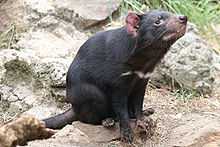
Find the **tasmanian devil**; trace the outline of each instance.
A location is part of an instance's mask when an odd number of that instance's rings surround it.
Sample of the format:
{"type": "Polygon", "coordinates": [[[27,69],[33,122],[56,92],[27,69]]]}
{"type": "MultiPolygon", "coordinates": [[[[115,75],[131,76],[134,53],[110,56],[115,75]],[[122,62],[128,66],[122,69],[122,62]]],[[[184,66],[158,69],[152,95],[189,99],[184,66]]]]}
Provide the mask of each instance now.
{"type": "Polygon", "coordinates": [[[121,139],[127,142],[132,142],[133,138],[133,133],[129,124],[129,119],[134,118],[137,120],[141,120],[143,116],[143,101],[146,87],[149,77],[155,66],[164,56],[170,47],[174,42],[185,34],[187,21],[187,16],[178,16],[165,11],[153,10],[143,14],[129,13],[126,18],[126,25],[120,28],[112,30],[97,33],[86,41],[80,48],[69,69],[67,75],[66,95],[68,102],[72,103],[72,108],[61,114],[44,120],[47,128],[60,128],[67,124],[77,120],[87,123],[96,124],[100,124],[102,120],[110,117],[115,118],[120,121],[121,139]]]}

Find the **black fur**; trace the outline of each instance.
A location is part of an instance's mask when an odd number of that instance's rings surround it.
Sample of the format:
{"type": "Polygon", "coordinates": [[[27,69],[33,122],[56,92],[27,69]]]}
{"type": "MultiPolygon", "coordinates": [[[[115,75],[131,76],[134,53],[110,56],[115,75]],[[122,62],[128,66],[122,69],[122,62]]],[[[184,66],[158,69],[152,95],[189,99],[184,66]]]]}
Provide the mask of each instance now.
{"type": "Polygon", "coordinates": [[[89,39],[81,46],[68,71],[67,78],[67,86],[66,90],[67,94],[67,101],[73,104],[68,117],[62,114],[45,120],[47,128],[59,128],[74,120],[78,120],[87,123],[96,124],[100,124],[102,120],[111,117],[116,118],[120,121],[121,135],[124,140],[131,143],[133,139],[132,131],[129,125],[129,118],[141,119],[142,113],[143,102],[146,86],[148,82],[148,78],[142,79],[135,74],[123,75],[123,73],[138,71],[142,71],[144,73],[152,72],[155,66],[163,57],[173,43],[185,33],[187,18],[182,16],[182,19],[167,12],[154,10],[144,14],[140,15],[133,13],[129,14],[126,19],[127,24],[124,27],[117,29],[98,33],[89,39]]]}

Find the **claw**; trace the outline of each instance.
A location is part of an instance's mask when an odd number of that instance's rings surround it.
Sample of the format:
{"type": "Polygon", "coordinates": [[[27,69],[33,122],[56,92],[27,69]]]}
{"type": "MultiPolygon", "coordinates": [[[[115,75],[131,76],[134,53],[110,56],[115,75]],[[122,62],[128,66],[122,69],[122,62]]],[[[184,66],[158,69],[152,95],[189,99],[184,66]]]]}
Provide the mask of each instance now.
{"type": "Polygon", "coordinates": [[[133,131],[132,132],[131,128],[126,128],[128,129],[123,129],[121,133],[121,141],[127,143],[132,143],[134,138],[133,131]]]}
{"type": "Polygon", "coordinates": [[[103,120],[102,121],[102,125],[107,128],[111,128],[115,126],[115,123],[114,119],[110,118],[108,118],[103,120]]]}
{"type": "Polygon", "coordinates": [[[150,115],[154,114],[155,110],[152,108],[148,108],[144,110],[143,113],[145,116],[150,116],[150,115]]]}

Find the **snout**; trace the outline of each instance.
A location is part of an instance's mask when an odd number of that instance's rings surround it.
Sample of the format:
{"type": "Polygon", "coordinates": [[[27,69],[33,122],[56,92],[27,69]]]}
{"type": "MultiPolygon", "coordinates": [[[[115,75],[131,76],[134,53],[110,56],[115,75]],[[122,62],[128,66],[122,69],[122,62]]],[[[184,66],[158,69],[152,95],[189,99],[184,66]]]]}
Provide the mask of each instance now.
{"type": "Polygon", "coordinates": [[[180,23],[185,24],[186,24],[188,19],[187,16],[181,15],[179,16],[178,17],[178,18],[180,22],[180,23]]]}
{"type": "Polygon", "coordinates": [[[186,27],[188,19],[187,16],[182,15],[178,15],[176,16],[175,15],[171,16],[168,20],[166,25],[167,33],[163,36],[163,40],[176,40],[183,36],[184,35],[186,31],[186,27]]]}

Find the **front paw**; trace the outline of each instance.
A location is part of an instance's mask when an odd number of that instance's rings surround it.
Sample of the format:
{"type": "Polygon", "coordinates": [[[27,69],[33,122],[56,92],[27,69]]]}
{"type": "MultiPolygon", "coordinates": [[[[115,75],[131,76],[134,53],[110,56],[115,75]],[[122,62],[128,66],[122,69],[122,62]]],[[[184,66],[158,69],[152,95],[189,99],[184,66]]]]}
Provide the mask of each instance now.
{"type": "Polygon", "coordinates": [[[138,130],[136,131],[141,132],[146,131],[147,127],[146,128],[146,124],[143,119],[139,119],[136,121],[136,125],[135,130],[138,130]]]}
{"type": "Polygon", "coordinates": [[[115,122],[113,118],[107,118],[103,120],[102,121],[102,125],[107,128],[113,128],[115,126],[115,122]]]}
{"type": "Polygon", "coordinates": [[[134,138],[134,136],[133,132],[131,128],[124,128],[122,129],[121,130],[121,141],[127,143],[132,143],[134,138]]]}
{"type": "Polygon", "coordinates": [[[144,110],[142,111],[144,112],[142,112],[144,116],[148,116],[147,117],[153,114],[154,114],[155,110],[152,108],[148,108],[144,110]]]}
{"type": "Polygon", "coordinates": [[[134,130],[135,134],[146,134],[148,136],[152,136],[154,134],[157,124],[157,122],[153,120],[153,119],[149,117],[145,117],[144,119],[140,120],[136,120],[136,125],[134,130]]]}

